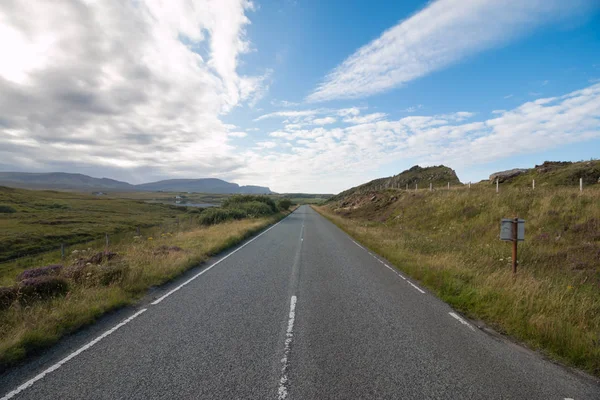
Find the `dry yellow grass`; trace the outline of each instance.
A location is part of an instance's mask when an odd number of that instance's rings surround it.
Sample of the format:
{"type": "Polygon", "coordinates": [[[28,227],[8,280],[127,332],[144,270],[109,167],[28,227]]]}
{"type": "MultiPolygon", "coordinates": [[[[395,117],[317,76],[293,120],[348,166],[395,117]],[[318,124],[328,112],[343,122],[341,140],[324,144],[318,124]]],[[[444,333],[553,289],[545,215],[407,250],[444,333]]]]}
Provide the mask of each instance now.
{"type": "MultiPolygon", "coordinates": [[[[15,303],[9,308],[0,312],[0,370],[23,358],[28,354],[53,344],[62,336],[92,322],[103,313],[134,302],[144,295],[149,287],[162,284],[210,257],[250,236],[283,216],[283,213],[270,217],[233,221],[207,227],[199,227],[188,231],[178,232],[157,232],[153,237],[139,237],[132,242],[121,243],[110,250],[119,254],[117,258],[109,262],[111,271],[116,271],[115,277],[109,282],[99,283],[97,272],[103,268],[94,265],[86,267],[85,271],[92,271],[76,282],[71,282],[68,296],[38,302],[25,306],[15,303]]],[[[82,254],[90,255],[103,249],[87,250],[76,255],[80,258],[82,254]]],[[[71,263],[77,261],[73,255],[71,263]]]]}
{"type": "Polygon", "coordinates": [[[511,335],[534,348],[600,376],[600,189],[589,189],[581,193],[569,188],[541,188],[534,191],[516,188],[506,189],[498,195],[487,187],[462,190],[410,193],[391,190],[348,199],[316,209],[366,246],[385,257],[399,268],[420,281],[450,304],[471,317],[483,320],[501,332],[511,335]],[[510,268],[511,244],[499,240],[499,222],[502,217],[511,217],[516,214],[526,219],[526,241],[519,245],[519,271],[515,278],[510,268]]]}

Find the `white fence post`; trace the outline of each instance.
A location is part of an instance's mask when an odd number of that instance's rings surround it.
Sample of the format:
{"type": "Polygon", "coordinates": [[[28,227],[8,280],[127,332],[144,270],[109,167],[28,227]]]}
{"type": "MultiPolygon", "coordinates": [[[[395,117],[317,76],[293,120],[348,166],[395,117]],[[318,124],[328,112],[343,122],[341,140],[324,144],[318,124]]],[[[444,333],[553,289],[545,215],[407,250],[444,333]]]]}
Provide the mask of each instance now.
{"type": "Polygon", "coordinates": [[[448,187],[448,191],[450,188],[450,182],[448,182],[448,186],[447,184],[448,187]]]}
{"type": "Polygon", "coordinates": [[[533,179],[532,182],[532,189],[535,189],[535,179],[533,179]]]}
{"type": "Polygon", "coordinates": [[[580,178],[580,192],[582,192],[583,188],[583,180],[584,179],[580,178]]]}
{"type": "Polygon", "coordinates": [[[499,193],[499,179],[497,179],[496,182],[496,193],[499,193]]]}
{"type": "Polygon", "coordinates": [[[430,191],[432,191],[432,183],[430,183],[430,191]]]}

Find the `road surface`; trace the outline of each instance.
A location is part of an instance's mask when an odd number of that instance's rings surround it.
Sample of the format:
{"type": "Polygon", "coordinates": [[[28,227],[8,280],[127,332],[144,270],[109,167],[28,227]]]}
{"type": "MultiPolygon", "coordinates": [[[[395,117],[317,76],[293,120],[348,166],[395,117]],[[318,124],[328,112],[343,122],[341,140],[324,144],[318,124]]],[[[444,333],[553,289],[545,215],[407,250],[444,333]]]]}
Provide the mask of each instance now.
{"type": "Polygon", "coordinates": [[[303,206],[276,225],[234,250],[191,272],[178,281],[156,292],[135,310],[126,310],[83,332],[67,339],[47,354],[1,376],[0,393],[3,399],[411,399],[600,399],[598,381],[571,372],[517,346],[479,330],[434,296],[369,252],[332,224],[307,206],[303,206]]]}

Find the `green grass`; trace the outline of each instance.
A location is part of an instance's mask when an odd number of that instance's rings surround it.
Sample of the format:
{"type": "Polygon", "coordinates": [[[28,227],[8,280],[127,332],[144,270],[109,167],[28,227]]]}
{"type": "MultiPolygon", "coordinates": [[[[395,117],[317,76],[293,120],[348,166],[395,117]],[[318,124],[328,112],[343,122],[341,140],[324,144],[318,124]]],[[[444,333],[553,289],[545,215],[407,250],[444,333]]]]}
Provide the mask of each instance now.
{"type": "MultiPolygon", "coordinates": [[[[133,232],[138,226],[142,228],[173,222],[179,217],[184,218],[186,210],[178,207],[159,204],[151,204],[141,201],[119,199],[68,192],[46,191],[33,191],[0,187],[0,204],[15,210],[11,213],[0,213],[0,262],[27,255],[39,253],[60,247],[61,243],[68,245],[102,238],[107,233],[111,235],[120,232],[133,232]]],[[[0,265],[0,275],[4,266],[0,265]]]]}
{"type": "Polygon", "coordinates": [[[540,187],[536,189],[502,186],[498,195],[492,187],[477,185],[470,190],[465,187],[448,190],[410,192],[390,190],[346,197],[317,209],[369,248],[385,257],[401,269],[421,282],[454,307],[472,317],[483,320],[499,331],[512,336],[551,356],[600,376],[600,187],[586,188],[582,194],[575,188],[540,187]],[[519,273],[513,278],[510,268],[511,244],[499,240],[499,219],[516,215],[526,220],[526,241],[519,244],[519,273]]]}

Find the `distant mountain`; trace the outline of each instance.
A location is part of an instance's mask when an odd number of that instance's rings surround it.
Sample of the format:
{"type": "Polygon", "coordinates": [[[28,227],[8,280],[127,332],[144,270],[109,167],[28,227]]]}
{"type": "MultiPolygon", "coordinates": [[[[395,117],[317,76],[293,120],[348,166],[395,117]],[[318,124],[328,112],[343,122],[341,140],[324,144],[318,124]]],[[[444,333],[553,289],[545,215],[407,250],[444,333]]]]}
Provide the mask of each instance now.
{"type": "Polygon", "coordinates": [[[245,194],[267,194],[272,193],[268,187],[252,186],[240,186],[234,183],[230,183],[216,178],[207,178],[203,179],[174,179],[148,183],[144,184],[136,185],[136,190],[145,191],[159,191],[182,192],[220,193],[229,194],[234,194],[238,193],[245,194]]]}
{"type": "Polygon", "coordinates": [[[227,194],[267,194],[272,193],[268,187],[254,186],[241,186],[218,179],[213,178],[199,179],[174,179],[135,185],[124,182],[106,178],[95,178],[81,174],[74,174],[57,172],[46,173],[0,172],[0,186],[34,189],[63,189],[85,191],[95,190],[100,191],[157,191],[190,192],[227,194]]]}
{"type": "Polygon", "coordinates": [[[87,175],[57,172],[46,173],[0,172],[0,185],[4,186],[13,187],[35,189],[66,189],[87,190],[96,189],[129,191],[136,190],[134,186],[128,183],[106,178],[94,178],[87,175]]]}
{"type": "Polygon", "coordinates": [[[454,170],[443,165],[428,167],[421,167],[417,165],[411,168],[391,177],[376,179],[356,187],[346,190],[331,198],[332,201],[338,200],[346,196],[354,194],[355,192],[380,190],[388,188],[405,188],[407,184],[409,188],[414,188],[416,184],[421,188],[428,188],[430,183],[435,187],[445,186],[449,183],[452,185],[457,185],[461,183],[454,170]]]}

